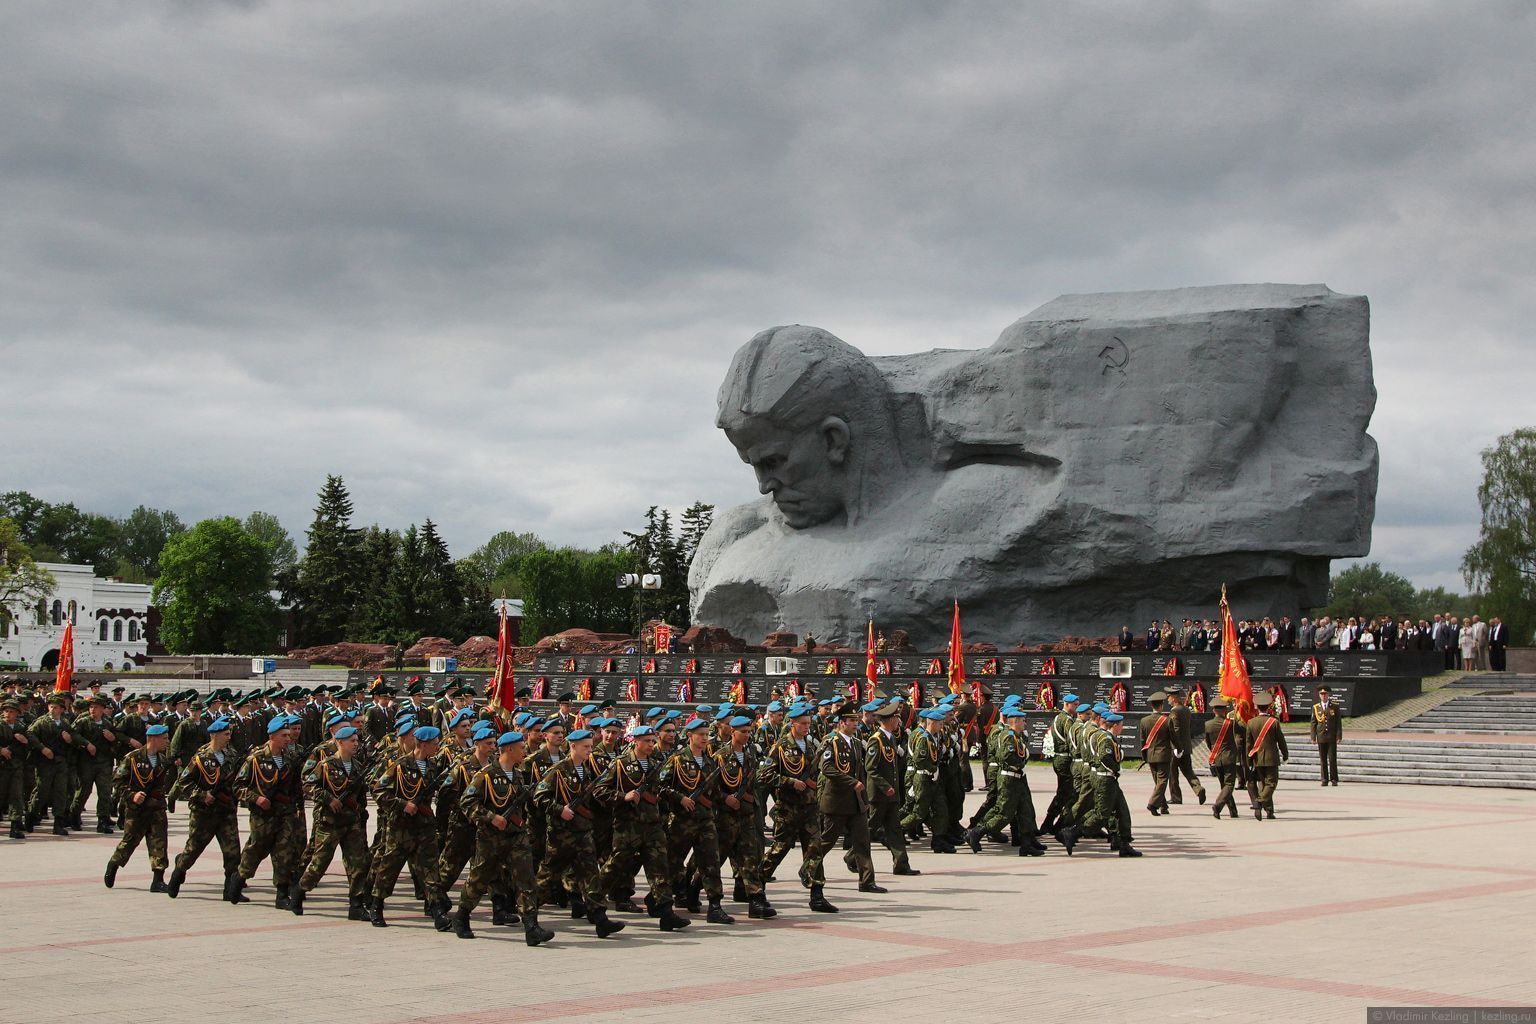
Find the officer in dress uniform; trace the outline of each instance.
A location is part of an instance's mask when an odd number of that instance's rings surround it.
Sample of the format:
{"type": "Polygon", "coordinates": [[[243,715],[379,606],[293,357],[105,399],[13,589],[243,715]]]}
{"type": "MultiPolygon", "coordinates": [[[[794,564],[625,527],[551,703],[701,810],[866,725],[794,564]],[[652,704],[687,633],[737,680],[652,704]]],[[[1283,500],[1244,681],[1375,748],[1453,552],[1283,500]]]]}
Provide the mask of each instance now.
{"type": "Polygon", "coordinates": [[[1274,818],[1273,796],[1278,782],[1280,766],[1289,756],[1285,738],[1278,719],[1270,713],[1271,696],[1267,693],[1255,693],[1254,700],[1257,714],[1246,723],[1246,738],[1250,768],[1249,787],[1255,818],[1261,820],[1274,818]]]}
{"type": "Polygon", "coordinates": [[[1342,721],[1338,707],[1331,699],[1331,692],[1327,686],[1318,686],[1319,701],[1313,704],[1310,725],[1310,738],[1317,748],[1322,786],[1338,786],[1337,746],[1342,738],[1342,721]]]}

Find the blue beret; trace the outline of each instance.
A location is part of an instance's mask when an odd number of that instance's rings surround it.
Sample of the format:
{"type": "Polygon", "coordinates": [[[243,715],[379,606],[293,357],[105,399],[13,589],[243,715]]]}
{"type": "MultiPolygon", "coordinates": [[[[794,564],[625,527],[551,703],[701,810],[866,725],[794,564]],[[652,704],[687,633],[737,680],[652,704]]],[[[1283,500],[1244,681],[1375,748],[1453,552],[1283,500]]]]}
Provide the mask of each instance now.
{"type": "Polygon", "coordinates": [[[600,710],[596,704],[585,704],[578,712],[583,716],[589,716],[600,710]]]}
{"type": "Polygon", "coordinates": [[[1014,707],[1006,709],[1002,712],[1002,717],[1007,718],[1022,718],[1027,717],[1026,711],[1021,708],[1014,707]]]}
{"type": "Polygon", "coordinates": [[[661,716],[665,714],[665,709],[658,707],[653,707],[645,712],[644,718],[647,720],[653,719],[661,716]]]}
{"type": "Polygon", "coordinates": [[[169,731],[165,725],[150,725],[146,730],[146,736],[157,736],[167,734],[169,731]]]}
{"type": "Polygon", "coordinates": [[[1102,717],[1108,723],[1112,724],[1118,722],[1123,721],[1123,716],[1117,713],[1111,711],[1103,714],[1102,717]]]}
{"type": "Polygon", "coordinates": [[[747,716],[735,716],[729,720],[728,725],[732,728],[739,728],[753,725],[753,719],[747,716]]]}
{"type": "Polygon", "coordinates": [[[449,727],[452,728],[466,720],[472,718],[473,714],[472,711],[467,709],[460,709],[451,716],[449,720],[449,727]]]}
{"type": "Polygon", "coordinates": [[[327,718],[325,724],[327,729],[332,728],[343,723],[345,719],[343,716],[338,714],[339,715],[333,715],[327,718]]]}
{"type": "Polygon", "coordinates": [[[647,725],[643,725],[634,729],[631,734],[633,738],[641,738],[655,735],[656,731],[653,727],[647,725]]]}
{"type": "Polygon", "coordinates": [[[707,728],[709,723],[701,718],[697,718],[684,725],[684,732],[690,732],[707,728]]]}
{"type": "Polygon", "coordinates": [[[578,729],[567,735],[567,740],[572,743],[590,739],[593,733],[587,729],[578,729]]]}
{"type": "Polygon", "coordinates": [[[498,747],[508,746],[516,743],[524,741],[525,737],[523,733],[516,731],[509,731],[501,734],[497,739],[497,743],[498,747]]]}
{"type": "Polygon", "coordinates": [[[939,702],[942,705],[947,705],[956,701],[959,699],[959,695],[954,693],[949,693],[942,697],[939,702]]]}
{"type": "MultiPolygon", "coordinates": [[[[524,731],[542,730],[546,724],[546,720],[537,715],[529,714],[522,723],[524,731]]],[[[553,717],[550,721],[554,721],[553,717]]]]}
{"type": "Polygon", "coordinates": [[[684,716],[681,711],[674,709],[669,709],[663,717],[663,721],[673,721],[684,716]]]}
{"type": "Polygon", "coordinates": [[[723,705],[714,716],[714,721],[723,721],[733,716],[733,711],[731,705],[723,705]]]}
{"type": "Polygon", "coordinates": [[[396,727],[396,734],[399,736],[404,736],[412,732],[415,727],[415,722],[414,718],[406,718],[397,722],[396,727]]]}
{"type": "Polygon", "coordinates": [[[360,711],[354,708],[347,711],[344,716],[349,722],[359,717],[360,711]]]}
{"type": "Polygon", "coordinates": [[[696,707],[696,712],[702,715],[713,715],[716,709],[714,705],[704,704],[696,707]]]}
{"type": "Polygon", "coordinates": [[[945,711],[936,707],[923,710],[919,713],[919,717],[928,720],[939,721],[943,721],[945,716],[945,711]]]}
{"type": "Polygon", "coordinates": [[[873,712],[878,710],[885,705],[883,701],[871,701],[861,706],[861,711],[866,712],[873,712]]]}
{"type": "Polygon", "coordinates": [[[788,714],[788,719],[797,719],[811,715],[811,709],[803,705],[796,705],[788,714]]]}
{"type": "Polygon", "coordinates": [[[472,742],[478,743],[488,739],[495,738],[496,734],[494,728],[489,723],[485,723],[475,729],[471,736],[472,742]]]}
{"type": "Polygon", "coordinates": [[[770,713],[776,713],[785,710],[783,705],[780,701],[776,700],[770,703],[767,707],[767,711],[770,713]]]}
{"type": "Polygon", "coordinates": [[[431,742],[439,739],[441,735],[441,730],[432,726],[422,726],[414,731],[412,735],[418,742],[431,742]]]}
{"type": "MultiPolygon", "coordinates": [[[[277,716],[268,722],[267,731],[268,735],[274,734],[287,726],[287,721],[286,716],[277,716]]],[[[164,726],[155,726],[150,729],[159,728],[164,730],[164,726]]]]}
{"type": "Polygon", "coordinates": [[[533,716],[525,711],[523,712],[518,712],[513,719],[514,724],[521,725],[527,722],[533,716]]]}
{"type": "Polygon", "coordinates": [[[206,730],[210,735],[230,730],[230,723],[227,718],[220,717],[211,722],[206,730]]]}
{"type": "Polygon", "coordinates": [[[821,707],[826,707],[838,705],[841,701],[836,698],[829,698],[819,701],[818,706],[821,707]]]}
{"type": "Polygon", "coordinates": [[[1079,702],[1080,699],[1076,693],[1068,693],[1063,695],[1062,700],[1064,702],[1079,702]]]}
{"type": "Polygon", "coordinates": [[[395,715],[395,723],[399,723],[408,720],[414,719],[414,711],[410,710],[403,710],[395,715]]]}
{"type": "Polygon", "coordinates": [[[346,726],[336,732],[333,738],[339,740],[343,740],[358,735],[358,731],[356,727],[350,726],[346,726]]]}

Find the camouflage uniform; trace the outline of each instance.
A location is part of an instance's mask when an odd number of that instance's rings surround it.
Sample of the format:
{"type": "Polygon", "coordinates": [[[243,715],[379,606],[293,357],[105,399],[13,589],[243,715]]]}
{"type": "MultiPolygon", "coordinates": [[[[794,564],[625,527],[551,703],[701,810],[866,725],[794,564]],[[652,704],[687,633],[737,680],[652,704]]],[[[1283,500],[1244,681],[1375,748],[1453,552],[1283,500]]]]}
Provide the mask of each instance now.
{"type": "Polygon", "coordinates": [[[349,761],[333,755],[322,758],[306,773],[303,782],[305,791],[313,803],[315,822],[299,886],[306,892],[312,891],[328,869],[339,847],[347,878],[350,909],[355,915],[368,895],[368,882],[371,863],[366,835],[367,776],[363,766],[355,757],[349,761]],[[332,808],[333,800],[341,806],[332,808]]]}
{"type": "Polygon", "coordinates": [[[651,896],[657,906],[670,907],[673,896],[666,838],[663,832],[658,780],[661,766],[656,752],[642,762],[631,749],[617,757],[600,778],[596,790],[596,800],[613,808],[614,817],[612,850],[602,870],[600,888],[604,893],[619,899],[625,898],[639,868],[643,866],[651,896]],[[640,798],[632,802],[624,799],[629,792],[638,792],[640,798]]]}
{"type": "Polygon", "coordinates": [[[109,860],[109,866],[119,868],[126,864],[141,841],[147,840],[152,871],[161,872],[168,866],[166,799],[170,762],[164,753],[152,757],[145,747],[130,753],[117,767],[116,777],[124,797],[124,819],[122,836],[109,860]],[[133,799],[138,792],[145,794],[142,803],[133,799]]]}
{"type": "Polygon", "coordinates": [[[593,812],[590,807],[598,778],[590,759],[579,769],[568,756],[545,772],[534,793],[534,802],[544,813],[548,826],[545,858],[538,870],[536,883],[541,893],[550,893],[563,883],[562,878],[568,874],[574,885],[573,892],[579,894],[589,909],[602,904],[593,839],[593,812]],[[570,821],[564,820],[562,810],[568,804],[574,811],[570,821]]]}
{"type": "Polygon", "coordinates": [[[76,787],[71,816],[78,828],[88,798],[94,789],[96,801],[97,830],[104,833],[109,832],[114,816],[112,798],[116,737],[107,718],[103,717],[99,725],[87,713],[76,718],[72,730],[76,738],[74,746],[78,757],[75,767],[76,787]]]}
{"type": "Polygon", "coordinates": [[[717,781],[718,797],[715,808],[715,822],[718,847],[722,861],[728,859],[737,882],[738,900],[744,895],[749,899],[763,892],[762,855],[762,833],[759,823],[759,801],[755,791],[757,787],[758,760],[750,744],[738,756],[729,745],[717,755],[719,770],[717,781]],[[739,805],[733,809],[726,800],[733,795],[739,805]]]}
{"type": "Polygon", "coordinates": [[[239,863],[238,878],[243,882],[253,877],[262,861],[270,857],[280,906],[286,907],[288,890],[297,878],[305,842],[303,818],[302,759],[291,745],[280,754],[272,754],[270,746],[264,744],[252,751],[242,766],[236,782],[237,793],[249,810],[248,835],[239,863]],[[270,806],[264,810],[257,802],[258,798],[265,798],[270,806]]]}
{"type": "Polygon", "coordinates": [[[374,857],[372,877],[373,898],[377,903],[392,896],[402,866],[409,862],[414,875],[420,878],[427,903],[441,903],[443,895],[438,868],[440,852],[436,822],[430,802],[443,772],[439,759],[400,756],[386,764],[373,781],[373,792],[379,809],[381,837],[374,857]],[[414,804],[414,813],[406,814],[406,804],[414,804]]]}
{"type": "Polygon", "coordinates": [[[657,780],[669,808],[666,831],[668,864],[671,870],[671,886],[673,893],[689,893],[688,905],[697,911],[696,890],[702,888],[710,902],[719,902],[723,896],[720,868],[721,855],[714,813],[720,797],[716,783],[717,761],[706,753],[696,757],[686,749],[672,755],[663,766],[657,780]],[[689,810],[681,803],[685,797],[694,801],[694,808],[689,810]],[[690,871],[686,865],[690,853],[693,859],[690,871]]]}
{"type": "Polygon", "coordinates": [[[477,771],[465,786],[459,801],[460,811],[475,834],[475,848],[459,904],[461,916],[472,913],[486,893],[505,898],[515,889],[519,915],[537,915],[540,901],[531,854],[528,827],[532,793],[520,771],[508,773],[497,759],[477,771]],[[498,815],[506,821],[505,829],[497,828],[493,820],[498,815]]]}
{"type": "Polygon", "coordinates": [[[802,850],[801,882],[808,888],[813,885],[804,865],[818,857],[821,830],[816,788],[818,753],[816,743],[807,736],[803,750],[790,731],[786,731],[759,768],[759,777],[772,789],[774,797],[774,818],[773,843],[764,860],[763,871],[765,879],[771,877],[791,849],[798,844],[802,850]],[[803,782],[805,789],[795,788],[795,781],[803,782]]]}
{"type": "Polygon", "coordinates": [[[478,842],[476,825],[466,816],[461,803],[461,799],[471,779],[485,769],[489,763],[481,763],[471,749],[459,752],[439,782],[437,793],[437,821],[441,842],[439,869],[440,884],[445,893],[455,885],[477,848],[478,842]]]}
{"type": "Polygon", "coordinates": [[[174,795],[188,802],[187,840],[183,852],[176,858],[175,869],[178,875],[185,875],[211,841],[217,839],[222,856],[225,878],[238,871],[241,850],[238,831],[238,806],[235,793],[235,781],[240,771],[232,747],[216,753],[209,744],[193,754],[171,790],[174,795]]]}

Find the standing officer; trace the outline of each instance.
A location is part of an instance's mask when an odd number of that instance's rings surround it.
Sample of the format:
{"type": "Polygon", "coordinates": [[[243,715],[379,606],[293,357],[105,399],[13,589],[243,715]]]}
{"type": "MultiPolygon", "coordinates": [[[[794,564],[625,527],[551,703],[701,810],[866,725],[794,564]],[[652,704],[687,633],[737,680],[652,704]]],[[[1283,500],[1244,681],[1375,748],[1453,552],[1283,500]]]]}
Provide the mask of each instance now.
{"type": "Polygon", "coordinates": [[[1258,713],[1245,725],[1250,767],[1249,790],[1256,820],[1274,819],[1273,796],[1278,782],[1280,765],[1288,759],[1288,749],[1279,721],[1268,712],[1272,696],[1263,692],[1255,694],[1254,701],[1258,713]]]}
{"type": "Polygon", "coordinates": [[[170,764],[165,754],[169,741],[168,728],[159,724],[147,727],[145,744],[125,757],[116,772],[124,800],[125,812],[122,836],[108,863],[103,879],[106,887],[113,888],[118,869],[126,864],[141,841],[147,839],[153,877],[150,892],[165,892],[164,870],[167,866],[167,819],[166,814],[167,786],[170,764]]]}
{"type": "MultiPolygon", "coordinates": [[[[172,793],[186,800],[188,807],[187,841],[183,852],[177,857],[167,888],[167,895],[176,899],[189,870],[212,840],[217,839],[222,857],[226,890],[231,886],[231,877],[237,875],[241,850],[238,831],[238,804],[235,794],[235,783],[240,767],[232,748],[233,726],[227,718],[219,718],[207,725],[208,742],[191,756],[172,788],[172,793]]],[[[236,902],[248,902],[242,894],[236,902]]]]}
{"type": "Polygon", "coordinates": [[[1318,686],[1319,701],[1313,704],[1310,731],[1311,740],[1318,748],[1321,786],[1338,785],[1337,748],[1342,736],[1342,721],[1338,707],[1331,702],[1331,692],[1327,686],[1318,686]]]}

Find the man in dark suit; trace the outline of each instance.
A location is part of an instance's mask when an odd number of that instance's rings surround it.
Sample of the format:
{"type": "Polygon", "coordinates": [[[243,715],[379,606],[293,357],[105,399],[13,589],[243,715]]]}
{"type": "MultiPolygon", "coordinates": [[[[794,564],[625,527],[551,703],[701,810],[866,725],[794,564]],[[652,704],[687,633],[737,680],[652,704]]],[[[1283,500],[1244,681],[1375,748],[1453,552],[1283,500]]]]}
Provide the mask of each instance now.
{"type": "Polygon", "coordinates": [[[1496,616],[1490,620],[1488,631],[1488,644],[1490,668],[1494,671],[1504,672],[1506,668],[1506,650],[1508,634],[1508,628],[1502,623],[1502,619],[1496,616]]]}
{"type": "Polygon", "coordinates": [[[1395,620],[1389,617],[1381,626],[1378,632],[1379,645],[1382,650],[1395,650],[1398,645],[1399,628],[1395,620]]]}
{"type": "Polygon", "coordinates": [[[1296,626],[1288,616],[1282,616],[1278,629],[1279,634],[1277,646],[1281,649],[1292,649],[1296,648],[1297,635],[1296,626]]]}
{"type": "Polygon", "coordinates": [[[1128,625],[1122,627],[1119,636],[1119,648],[1122,652],[1131,650],[1134,642],[1134,636],[1128,625]]]}

